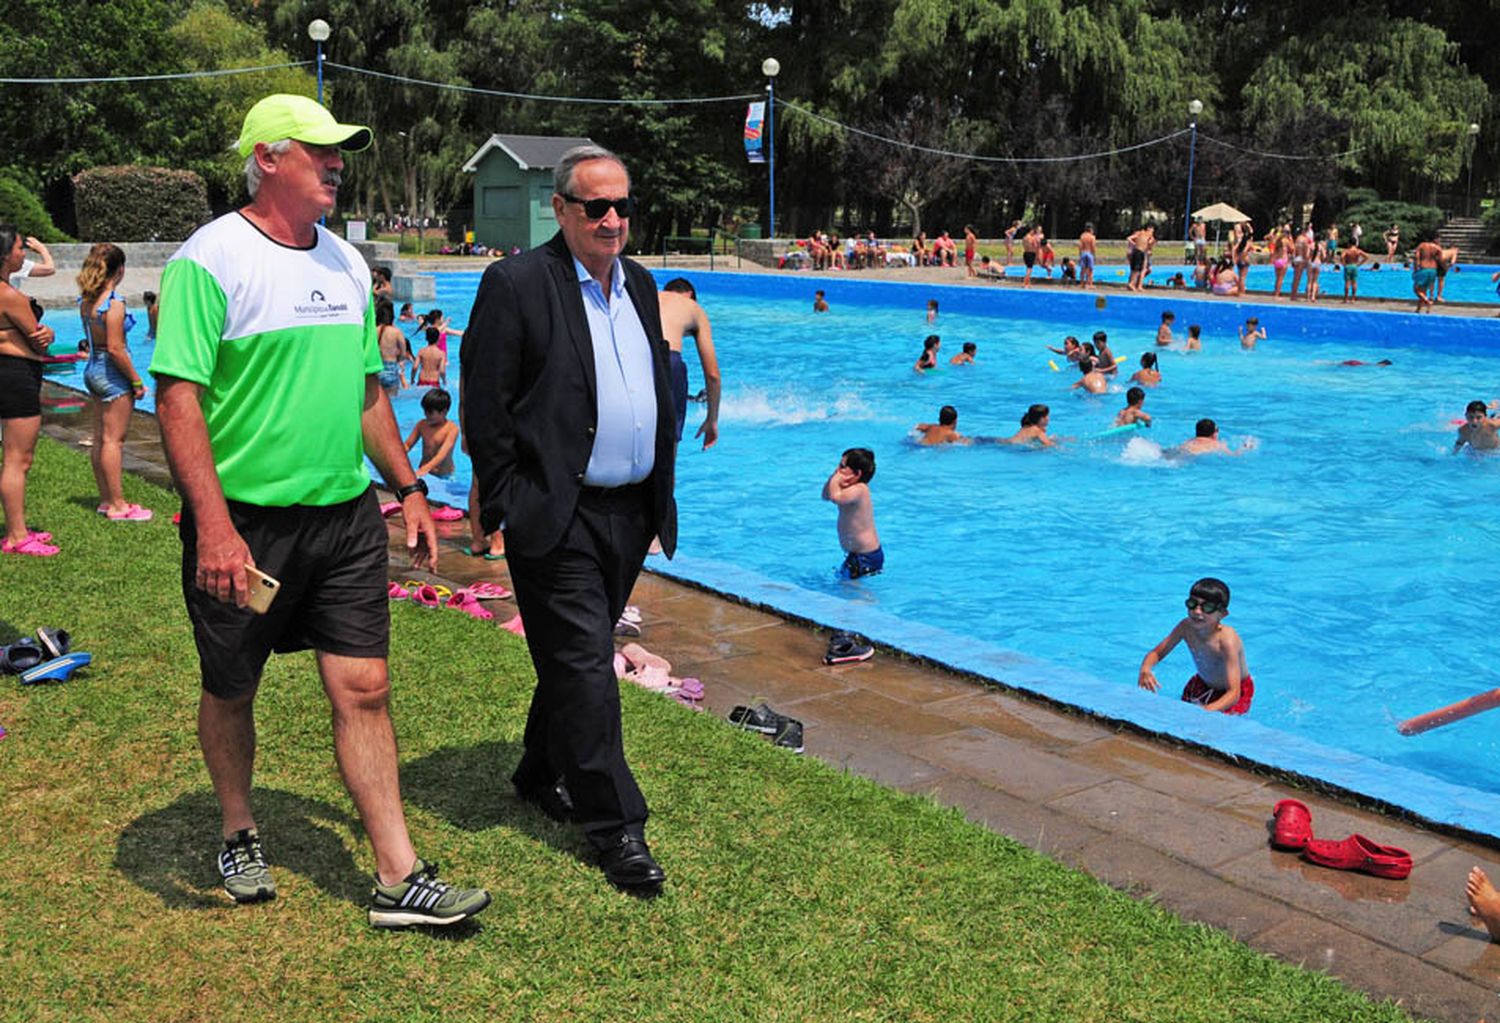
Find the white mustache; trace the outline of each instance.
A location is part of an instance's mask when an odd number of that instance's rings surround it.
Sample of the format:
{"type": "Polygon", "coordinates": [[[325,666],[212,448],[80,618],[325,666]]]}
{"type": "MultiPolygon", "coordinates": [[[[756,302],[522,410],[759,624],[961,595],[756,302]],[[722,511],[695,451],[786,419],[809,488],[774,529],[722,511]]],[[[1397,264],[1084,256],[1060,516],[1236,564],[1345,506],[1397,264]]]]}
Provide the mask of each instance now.
{"type": "Polygon", "coordinates": [[[323,177],[323,183],[329,185],[336,187],[340,186],[343,178],[339,172],[327,172],[323,177]]]}

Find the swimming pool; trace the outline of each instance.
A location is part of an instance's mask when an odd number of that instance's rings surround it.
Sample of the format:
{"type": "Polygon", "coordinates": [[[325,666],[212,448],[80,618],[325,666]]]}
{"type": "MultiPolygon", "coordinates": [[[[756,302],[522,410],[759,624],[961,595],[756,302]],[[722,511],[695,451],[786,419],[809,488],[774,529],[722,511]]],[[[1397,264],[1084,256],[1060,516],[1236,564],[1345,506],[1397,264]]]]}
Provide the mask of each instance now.
{"type": "MultiPolygon", "coordinates": [[[[1358,278],[1358,294],[1360,298],[1383,298],[1415,301],[1409,268],[1385,263],[1382,255],[1361,266],[1358,278]]],[[[1500,300],[1490,277],[1500,266],[1477,264],[1456,264],[1447,276],[1444,288],[1444,299],[1449,302],[1496,304],[1500,300]]],[[[1340,302],[1343,292],[1342,268],[1327,263],[1320,276],[1321,301],[1340,302]]],[[[1179,263],[1154,262],[1146,283],[1164,288],[1173,275],[1180,272],[1191,285],[1193,266],[1179,263]]],[[[1274,268],[1267,264],[1254,264],[1249,268],[1247,286],[1250,292],[1272,293],[1275,283],[1274,268]]],[[[1128,277],[1128,269],[1123,262],[1109,262],[1096,265],[1095,278],[1100,283],[1124,284],[1128,277]]],[[[999,267],[1009,280],[1019,281],[1025,273],[1019,254],[1010,267],[999,267]]],[[[1283,283],[1283,295],[1289,294],[1293,276],[1289,268],[1283,283]]],[[[1033,275],[1034,279],[1046,279],[1046,273],[1038,268],[1033,275]]],[[[1180,247],[1170,247],[1165,259],[1170,260],[1172,251],[1180,252],[1180,247]]],[[[1060,272],[1054,268],[1054,280],[1060,272]]]]}
{"type": "MultiPolygon", "coordinates": [[[[648,567],[882,642],[1103,714],[1398,804],[1434,820],[1500,836],[1500,766],[1491,714],[1404,739],[1395,722],[1493,686],[1484,566],[1500,554],[1489,498],[1500,484],[1500,458],[1450,457],[1454,420],[1495,375],[1500,322],[1181,299],[1086,294],[818,279],[833,309],[811,314],[811,280],[783,275],[690,274],[712,318],[726,384],[719,445],[705,453],[686,440],[679,459],[680,553],[674,561],[654,557],[648,567]],[[1124,396],[1074,397],[1068,366],[1042,346],[1105,328],[1116,352],[1135,364],[1167,307],[1177,311],[1177,333],[1200,321],[1205,351],[1162,353],[1163,384],[1145,402],[1156,421],[1150,433],[1037,452],[994,447],[919,449],[909,442],[911,426],[953,403],[965,434],[1009,435],[1029,402],[1050,404],[1054,435],[1088,436],[1109,425],[1124,396]],[[1134,686],[1139,659],[1179,619],[1189,583],[1202,574],[1223,577],[1235,591],[1229,621],[1243,636],[1258,692],[1247,719],[1205,714],[1172,698],[1193,669],[1181,647],[1157,670],[1165,689],[1155,697],[1134,686]],[[854,445],[876,450],[875,513],[888,559],[885,574],[855,583],[838,581],[834,510],[819,494],[841,451],[854,445]],[[1260,445],[1248,456],[1172,463],[1160,449],[1187,438],[1197,417],[1214,417],[1232,445],[1253,436],[1260,445]],[[942,369],[922,377],[910,370],[929,329],[943,336],[942,369]],[[1253,313],[1271,335],[1255,352],[1240,352],[1232,328],[1253,313]],[[979,344],[977,366],[949,367],[946,359],[966,340],[979,344]],[[931,329],[922,314],[928,297],[940,298],[943,312],[931,329]],[[1391,367],[1342,367],[1342,360],[1386,357],[1391,367]]],[[[479,275],[440,275],[437,302],[462,326],[479,275]]],[[[415,391],[396,402],[403,430],[420,415],[415,391]]],[[[461,504],[469,468],[464,463],[444,495],[461,504]]],[[[689,409],[689,437],[702,410],[689,409]]]]}

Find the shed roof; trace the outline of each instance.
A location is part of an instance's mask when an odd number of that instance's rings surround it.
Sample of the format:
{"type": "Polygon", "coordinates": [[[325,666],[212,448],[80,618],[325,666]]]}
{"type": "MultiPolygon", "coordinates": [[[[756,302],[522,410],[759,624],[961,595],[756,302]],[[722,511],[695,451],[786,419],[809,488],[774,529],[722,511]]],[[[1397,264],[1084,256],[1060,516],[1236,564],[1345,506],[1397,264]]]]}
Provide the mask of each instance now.
{"type": "Polygon", "coordinates": [[[584,137],[570,137],[493,134],[463,166],[463,171],[472,173],[491,150],[498,149],[504,152],[523,170],[554,168],[567,151],[578,146],[595,144],[591,139],[584,137]]]}

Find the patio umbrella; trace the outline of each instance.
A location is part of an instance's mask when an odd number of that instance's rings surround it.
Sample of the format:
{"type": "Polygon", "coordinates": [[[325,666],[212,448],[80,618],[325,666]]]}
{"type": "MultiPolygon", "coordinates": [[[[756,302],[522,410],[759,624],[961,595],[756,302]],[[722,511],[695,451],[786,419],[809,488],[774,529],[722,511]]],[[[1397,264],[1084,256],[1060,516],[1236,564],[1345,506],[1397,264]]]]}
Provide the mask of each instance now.
{"type": "Polygon", "coordinates": [[[1225,222],[1232,223],[1240,223],[1252,220],[1249,216],[1227,204],[1220,202],[1200,209],[1192,214],[1193,220],[1212,221],[1216,222],[1215,247],[1218,247],[1220,236],[1220,225],[1225,222]]]}

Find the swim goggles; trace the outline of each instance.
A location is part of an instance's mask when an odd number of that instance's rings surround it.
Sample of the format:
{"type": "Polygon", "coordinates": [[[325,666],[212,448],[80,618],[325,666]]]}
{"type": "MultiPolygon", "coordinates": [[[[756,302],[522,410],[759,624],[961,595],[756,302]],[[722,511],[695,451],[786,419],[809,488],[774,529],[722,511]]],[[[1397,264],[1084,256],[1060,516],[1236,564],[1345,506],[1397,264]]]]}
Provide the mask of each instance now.
{"type": "Polygon", "coordinates": [[[1200,607],[1205,614],[1213,614],[1226,610],[1226,606],[1217,601],[1204,599],[1190,596],[1185,602],[1185,607],[1189,612],[1200,607]]]}
{"type": "Polygon", "coordinates": [[[597,198],[586,200],[564,193],[558,193],[565,201],[580,205],[589,220],[599,220],[606,216],[610,208],[613,208],[621,219],[628,219],[633,216],[637,209],[637,200],[633,195],[617,199],[597,198]]]}

